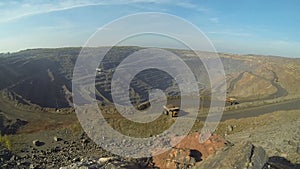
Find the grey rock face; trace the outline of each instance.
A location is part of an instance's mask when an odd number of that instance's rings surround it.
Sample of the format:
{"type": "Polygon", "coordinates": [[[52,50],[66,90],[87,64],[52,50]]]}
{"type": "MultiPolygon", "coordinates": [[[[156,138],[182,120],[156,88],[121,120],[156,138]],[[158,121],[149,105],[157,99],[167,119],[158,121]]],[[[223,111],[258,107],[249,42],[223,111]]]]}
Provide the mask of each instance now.
{"type": "Polygon", "coordinates": [[[209,168],[220,169],[262,169],[268,160],[266,153],[263,148],[254,146],[249,142],[244,142],[237,144],[224,151],[220,152],[219,151],[216,155],[209,158],[200,163],[194,168],[205,169],[209,168]]]}
{"type": "Polygon", "coordinates": [[[298,169],[300,168],[300,164],[292,164],[291,162],[284,158],[283,157],[273,156],[274,157],[270,157],[268,163],[266,164],[264,169],[298,169]]]}

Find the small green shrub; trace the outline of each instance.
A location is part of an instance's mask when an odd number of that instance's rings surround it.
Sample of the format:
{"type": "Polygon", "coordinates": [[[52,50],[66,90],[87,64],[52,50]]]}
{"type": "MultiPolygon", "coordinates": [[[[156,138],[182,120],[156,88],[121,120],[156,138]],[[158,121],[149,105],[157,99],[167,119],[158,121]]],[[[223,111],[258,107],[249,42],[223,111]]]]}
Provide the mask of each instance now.
{"type": "Polygon", "coordinates": [[[3,135],[0,133],[0,144],[1,144],[7,148],[9,150],[13,149],[12,148],[12,136],[8,135],[1,136],[3,135]]]}
{"type": "Polygon", "coordinates": [[[72,123],[69,127],[70,130],[74,133],[78,133],[83,131],[83,130],[80,123],[79,122],[76,122],[72,123]]]}

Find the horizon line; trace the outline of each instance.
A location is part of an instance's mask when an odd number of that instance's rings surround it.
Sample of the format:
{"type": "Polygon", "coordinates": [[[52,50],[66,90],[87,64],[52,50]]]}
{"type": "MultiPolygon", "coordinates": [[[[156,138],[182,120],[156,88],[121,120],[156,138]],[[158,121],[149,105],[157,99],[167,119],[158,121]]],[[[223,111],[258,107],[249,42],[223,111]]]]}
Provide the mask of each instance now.
{"type": "MultiPolygon", "coordinates": [[[[293,56],[273,55],[266,54],[250,53],[235,53],[223,51],[207,51],[193,50],[193,51],[200,52],[214,53],[221,54],[233,55],[246,56],[252,56],[271,57],[276,57],[285,58],[296,59],[300,59],[300,56],[293,56]]],[[[22,49],[14,51],[0,52],[0,55],[10,54],[17,53],[29,50],[36,50],[51,49],[55,49],[74,48],[87,48],[87,47],[79,46],[63,46],[59,47],[37,47],[22,49]]],[[[163,48],[165,47],[144,46],[130,45],[123,46],[125,45],[118,46],[120,45],[116,45],[116,47],[131,47],[150,48],[156,48],[174,50],[180,50],[185,51],[183,50],[190,51],[193,49],[174,48],[170,47],[163,48]]],[[[88,47],[89,48],[100,48],[111,47],[115,47],[113,46],[98,46],[96,47],[88,47]]]]}

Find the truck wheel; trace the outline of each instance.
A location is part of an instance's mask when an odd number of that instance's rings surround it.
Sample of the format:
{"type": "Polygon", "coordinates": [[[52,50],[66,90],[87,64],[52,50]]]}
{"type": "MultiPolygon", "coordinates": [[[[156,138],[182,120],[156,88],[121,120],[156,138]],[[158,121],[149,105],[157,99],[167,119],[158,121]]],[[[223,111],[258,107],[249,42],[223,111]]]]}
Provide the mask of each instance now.
{"type": "Polygon", "coordinates": [[[163,113],[163,114],[168,115],[168,111],[164,110],[163,113]]]}

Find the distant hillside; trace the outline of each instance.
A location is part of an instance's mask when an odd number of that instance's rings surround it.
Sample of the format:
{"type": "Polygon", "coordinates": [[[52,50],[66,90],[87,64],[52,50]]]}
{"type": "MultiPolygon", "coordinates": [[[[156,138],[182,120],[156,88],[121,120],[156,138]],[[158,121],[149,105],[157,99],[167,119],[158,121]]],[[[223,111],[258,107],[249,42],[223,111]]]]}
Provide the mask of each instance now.
{"type": "Polygon", "coordinates": [[[39,105],[43,107],[53,107],[60,108],[69,106],[65,90],[71,90],[71,81],[74,64],[81,48],[63,48],[61,49],[37,49],[27,50],[15,53],[2,55],[0,59],[0,76],[1,80],[0,85],[1,90],[5,89],[19,96],[23,99],[30,101],[31,103],[39,105]]]}
{"type": "MultiPolygon", "coordinates": [[[[17,100],[21,103],[26,104],[35,104],[43,107],[60,108],[69,107],[72,101],[71,94],[71,82],[74,65],[81,48],[59,48],[57,49],[33,49],[21,51],[16,53],[4,54],[0,54],[0,90],[8,92],[11,98],[17,100]]],[[[252,100],[282,97],[288,95],[300,95],[299,82],[300,84],[300,59],[293,59],[276,57],[258,56],[252,56],[248,55],[244,56],[224,54],[220,54],[225,69],[228,85],[228,95],[237,97],[242,100],[252,100]]],[[[132,103],[137,104],[148,100],[148,90],[155,88],[159,88],[165,91],[167,95],[172,96],[181,95],[173,78],[166,73],[156,69],[150,69],[139,73],[134,79],[131,84],[130,93],[132,103]]],[[[97,98],[105,104],[111,102],[110,82],[114,70],[125,57],[142,48],[136,47],[116,47],[109,52],[100,65],[103,72],[97,75],[96,80],[97,98]]],[[[208,78],[203,64],[195,57],[191,51],[181,50],[169,50],[172,52],[179,55],[191,68],[197,78],[200,82],[199,87],[203,89],[209,88],[208,78]]]]}

